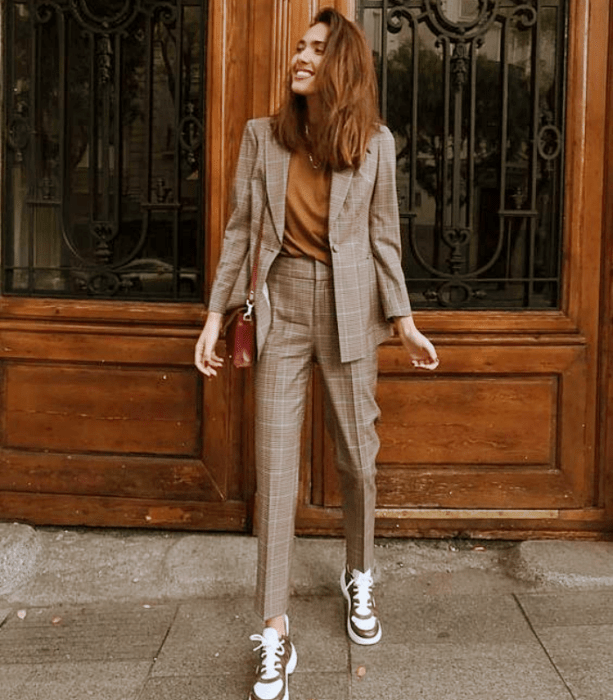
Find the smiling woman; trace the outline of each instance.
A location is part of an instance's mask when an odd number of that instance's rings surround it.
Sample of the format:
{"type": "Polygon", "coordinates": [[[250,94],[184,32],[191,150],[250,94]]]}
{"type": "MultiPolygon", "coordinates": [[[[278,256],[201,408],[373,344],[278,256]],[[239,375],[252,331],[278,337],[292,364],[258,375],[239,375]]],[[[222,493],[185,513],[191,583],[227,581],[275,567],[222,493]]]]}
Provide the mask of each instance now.
{"type": "Polygon", "coordinates": [[[378,90],[370,50],[363,33],[355,24],[348,22],[333,27],[328,23],[331,16],[324,10],[318,15],[323,21],[313,24],[298,43],[290,64],[287,89],[295,98],[284,102],[272,122],[273,134],[280,144],[293,153],[306,140],[314,160],[334,170],[359,167],[363,161],[370,138],[376,131],[380,122],[377,100],[378,90]]]}
{"type": "Polygon", "coordinates": [[[435,369],[439,362],[434,347],[415,327],[401,266],[398,211],[396,198],[394,140],[378,116],[376,81],[372,58],[362,31],[335,10],[322,10],[297,45],[289,70],[285,102],[274,117],[249,121],[245,129],[237,168],[234,203],[210,299],[208,317],[195,351],[196,366],[211,379],[224,364],[215,349],[224,312],[245,301],[252,260],[258,256],[254,306],[257,320],[258,354],[255,372],[257,499],[260,518],[256,607],[265,624],[264,634],[252,636],[262,657],[249,700],[287,700],[287,677],[296,667],[296,651],[289,639],[287,611],[291,552],[297,499],[301,431],[306,409],[307,387],[315,358],[323,376],[330,433],[334,436],[345,509],[346,561],[339,584],[347,603],[347,634],[356,644],[375,645],[383,635],[373,596],[375,498],[375,461],[379,445],[375,424],[379,414],[375,398],[378,345],[389,337],[394,322],[414,368],[435,369]]]}

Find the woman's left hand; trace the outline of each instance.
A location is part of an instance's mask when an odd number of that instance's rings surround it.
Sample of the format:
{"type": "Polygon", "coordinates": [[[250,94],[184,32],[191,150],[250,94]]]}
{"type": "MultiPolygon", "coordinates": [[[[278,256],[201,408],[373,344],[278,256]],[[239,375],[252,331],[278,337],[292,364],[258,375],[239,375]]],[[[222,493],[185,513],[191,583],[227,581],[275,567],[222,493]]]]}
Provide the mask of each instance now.
{"type": "Polygon", "coordinates": [[[416,327],[412,316],[398,317],[395,320],[396,329],[403,344],[410,356],[414,367],[433,370],[438,366],[439,360],[435,349],[433,345],[416,327]]]}

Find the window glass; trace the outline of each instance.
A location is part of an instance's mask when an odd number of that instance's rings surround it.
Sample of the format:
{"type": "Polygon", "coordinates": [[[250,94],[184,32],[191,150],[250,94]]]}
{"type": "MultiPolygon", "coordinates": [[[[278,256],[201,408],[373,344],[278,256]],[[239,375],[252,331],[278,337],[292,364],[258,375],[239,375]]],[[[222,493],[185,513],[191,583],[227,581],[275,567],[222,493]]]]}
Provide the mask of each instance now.
{"type": "Polygon", "coordinates": [[[559,305],[563,199],[565,48],[566,4],[561,0],[364,0],[359,5],[359,16],[371,43],[379,76],[383,113],[397,143],[397,177],[403,241],[403,265],[415,308],[555,308],[559,305]]]}
{"type": "Polygon", "coordinates": [[[199,0],[103,0],[74,0],[70,3],[6,2],[6,65],[8,140],[5,181],[8,214],[4,228],[4,293],[31,295],[160,300],[196,300],[202,297],[202,168],[206,3],[199,0]]]}

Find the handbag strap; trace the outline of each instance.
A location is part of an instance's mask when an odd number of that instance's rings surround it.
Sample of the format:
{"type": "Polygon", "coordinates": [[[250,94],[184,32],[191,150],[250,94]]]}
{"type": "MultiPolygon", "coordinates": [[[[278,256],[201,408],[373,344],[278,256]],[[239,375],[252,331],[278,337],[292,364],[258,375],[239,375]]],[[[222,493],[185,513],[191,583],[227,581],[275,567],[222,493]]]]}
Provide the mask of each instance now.
{"type": "Polygon", "coordinates": [[[246,319],[250,319],[253,309],[257,279],[257,274],[258,270],[261,246],[263,236],[264,220],[265,210],[263,210],[261,223],[258,236],[250,281],[249,290],[246,301],[247,307],[247,311],[244,317],[246,319]]]}

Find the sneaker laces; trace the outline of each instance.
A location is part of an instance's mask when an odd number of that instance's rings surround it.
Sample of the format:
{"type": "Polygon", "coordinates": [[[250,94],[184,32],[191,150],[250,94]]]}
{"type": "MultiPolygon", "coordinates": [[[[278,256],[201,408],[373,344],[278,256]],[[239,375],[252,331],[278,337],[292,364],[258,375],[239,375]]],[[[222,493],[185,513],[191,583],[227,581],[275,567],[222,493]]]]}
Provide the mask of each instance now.
{"type": "Polygon", "coordinates": [[[280,663],[280,657],[284,652],[284,642],[279,639],[278,635],[265,635],[255,634],[250,636],[250,640],[261,643],[253,649],[256,651],[262,649],[261,656],[261,678],[265,680],[269,680],[279,676],[279,669],[276,665],[280,663]]]}
{"type": "Polygon", "coordinates": [[[354,575],[349,583],[349,587],[354,586],[354,593],[353,598],[357,604],[356,612],[360,615],[366,615],[371,613],[372,597],[372,588],[374,584],[372,576],[369,570],[365,573],[354,570],[354,575]]]}

